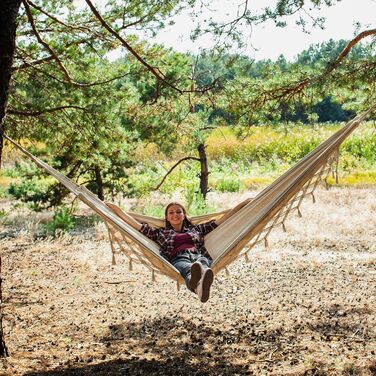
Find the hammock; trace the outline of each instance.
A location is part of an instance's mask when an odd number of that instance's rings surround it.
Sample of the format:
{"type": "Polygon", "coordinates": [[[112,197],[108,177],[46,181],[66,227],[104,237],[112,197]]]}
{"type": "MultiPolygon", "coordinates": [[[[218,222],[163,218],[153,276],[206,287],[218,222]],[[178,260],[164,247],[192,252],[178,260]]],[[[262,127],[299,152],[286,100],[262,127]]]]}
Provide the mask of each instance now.
{"type": "MultiPolygon", "coordinates": [[[[310,196],[314,199],[314,191],[320,182],[325,182],[331,172],[337,178],[338,159],[340,145],[367,116],[375,109],[375,104],[370,109],[356,117],[311,152],[261,192],[251,201],[205,237],[205,245],[213,260],[212,270],[216,273],[224,269],[227,271],[227,266],[238,258],[243,257],[248,261],[250,251],[257,243],[264,242],[267,246],[267,238],[273,228],[281,225],[285,231],[285,220],[289,214],[296,211],[300,214],[300,205],[305,197],[310,196]]],[[[10,138],[5,135],[3,136],[29,157],[40,167],[44,169],[99,215],[106,223],[109,233],[114,262],[114,254],[122,252],[128,257],[131,270],[133,263],[142,264],[151,271],[153,281],[157,273],[167,276],[176,281],[178,285],[184,281],[179,273],[170,263],[160,256],[158,245],[129,225],[120,218],[95,195],[83,186],[80,186],[29,152],[10,138]]],[[[148,223],[153,226],[164,226],[164,221],[157,218],[130,213],[139,221],[148,223]]],[[[219,218],[224,212],[191,218],[196,222],[219,218]]]]}

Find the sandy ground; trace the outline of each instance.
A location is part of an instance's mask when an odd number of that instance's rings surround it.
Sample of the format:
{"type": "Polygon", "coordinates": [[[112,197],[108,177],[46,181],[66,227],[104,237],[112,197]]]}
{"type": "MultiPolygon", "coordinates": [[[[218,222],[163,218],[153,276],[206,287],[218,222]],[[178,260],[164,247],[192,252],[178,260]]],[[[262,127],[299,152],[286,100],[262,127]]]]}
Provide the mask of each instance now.
{"type": "MultiPolygon", "coordinates": [[[[0,245],[3,263],[3,296],[4,328],[10,357],[0,360],[0,375],[319,375],[376,375],[376,188],[358,189],[335,188],[328,192],[319,190],[316,205],[308,202],[303,205],[303,219],[291,218],[287,224],[287,233],[278,230],[274,232],[268,249],[256,248],[249,263],[239,261],[230,266],[231,277],[219,274],[213,285],[210,302],[203,304],[184,287],[178,292],[174,283],[162,276],[154,284],[149,274],[140,267],[129,273],[126,259],[119,257],[117,266],[112,266],[110,247],[106,240],[103,224],[79,234],[62,236],[58,239],[35,239],[32,235],[36,223],[22,214],[14,214],[11,227],[0,222],[0,245]]],[[[218,200],[230,205],[240,197],[222,195],[218,200]]]]}

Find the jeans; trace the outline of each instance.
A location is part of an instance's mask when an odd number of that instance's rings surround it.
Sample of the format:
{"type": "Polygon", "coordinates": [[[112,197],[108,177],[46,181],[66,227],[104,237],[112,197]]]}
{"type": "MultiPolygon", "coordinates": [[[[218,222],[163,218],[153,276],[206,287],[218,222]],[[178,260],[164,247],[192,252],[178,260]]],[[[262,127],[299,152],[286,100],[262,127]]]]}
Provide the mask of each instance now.
{"type": "Polygon", "coordinates": [[[187,250],[178,253],[178,254],[175,258],[171,260],[171,264],[177,269],[185,280],[185,282],[189,290],[192,291],[189,285],[191,274],[191,267],[193,263],[197,261],[200,262],[204,269],[204,270],[210,268],[212,261],[206,257],[199,253],[187,250]]]}

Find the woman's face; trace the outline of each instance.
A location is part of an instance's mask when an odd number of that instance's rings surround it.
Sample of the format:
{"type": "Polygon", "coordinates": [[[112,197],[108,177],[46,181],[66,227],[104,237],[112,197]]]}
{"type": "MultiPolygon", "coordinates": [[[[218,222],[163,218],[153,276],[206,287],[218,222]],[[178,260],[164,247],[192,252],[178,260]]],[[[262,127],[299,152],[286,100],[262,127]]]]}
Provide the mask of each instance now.
{"type": "Polygon", "coordinates": [[[183,227],[182,226],[185,216],[183,208],[178,205],[174,204],[167,208],[167,215],[166,219],[171,225],[174,229],[179,230],[183,227]]]}

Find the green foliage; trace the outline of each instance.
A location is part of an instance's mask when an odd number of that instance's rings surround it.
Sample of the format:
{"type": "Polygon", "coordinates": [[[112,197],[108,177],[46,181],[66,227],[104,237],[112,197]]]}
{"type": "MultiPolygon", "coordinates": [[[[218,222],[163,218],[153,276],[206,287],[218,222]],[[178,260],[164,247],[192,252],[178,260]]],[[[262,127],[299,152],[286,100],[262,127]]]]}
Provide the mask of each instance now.
{"type": "Polygon", "coordinates": [[[342,105],[336,102],[330,97],[325,97],[323,100],[315,104],[312,108],[315,114],[317,114],[319,122],[325,122],[346,121],[355,116],[354,111],[345,110],[342,105]]]}
{"type": "MultiPolygon", "coordinates": [[[[376,185],[376,171],[374,170],[363,171],[359,169],[354,168],[350,169],[343,174],[340,174],[339,183],[342,186],[357,186],[376,185]]],[[[334,184],[334,181],[331,183],[334,184]]]]}
{"type": "MultiPolygon", "coordinates": [[[[243,139],[238,139],[233,129],[227,127],[214,132],[207,140],[207,147],[210,165],[209,187],[220,192],[237,192],[249,187],[264,186],[309,152],[319,143],[325,139],[341,125],[313,126],[287,126],[283,124],[279,127],[260,127],[253,129],[249,136],[243,139]]],[[[154,154],[149,157],[145,154],[145,158],[135,166],[122,170],[124,174],[123,178],[114,177],[114,183],[118,186],[114,192],[120,192],[127,197],[143,197],[146,201],[149,194],[176,161],[168,159],[163,161],[163,156],[159,156],[158,164],[154,159],[154,154]]],[[[361,126],[353,136],[346,140],[341,149],[340,168],[345,174],[351,175],[356,171],[365,171],[374,169],[376,162],[376,137],[373,126],[370,124],[361,126]]],[[[51,196],[56,188],[55,182],[51,179],[29,178],[39,172],[26,164],[21,164],[6,173],[21,180],[10,185],[8,192],[16,198],[28,203],[29,207],[36,211],[51,204],[51,196]]],[[[168,175],[159,191],[168,195],[178,191],[182,192],[185,201],[190,213],[200,214],[208,211],[198,191],[199,179],[197,175],[198,171],[198,161],[186,161],[168,175]]],[[[144,214],[155,215],[163,214],[163,206],[156,209],[154,203],[144,209],[144,214]]],[[[56,160],[52,163],[62,163],[62,159],[56,160]]],[[[368,182],[372,177],[364,177],[368,182]]],[[[174,158],[180,158],[178,153],[174,158]]],[[[360,177],[352,180],[359,181],[360,177]]]]}
{"type": "Polygon", "coordinates": [[[203,197],[202,193],[198,189],[197,191],[197,186],[188,183],[184,192],[184,200],[188,214],[192,216],[206,214],[215,211],[215,208],[208,206],[206,202],[203,197]]]}
{"type": "Polygon", "coordinates": [[[152,202],[148,201],[146,201],[145,205],[142,211],[144,215],[147,215],[156,217],[160,218],[164,218],[165,207],[164,206],[160,204],[156,204],[152,202]]]}
{"type": "MultiPolygon", "coordinates": [[[[287,131],[282,127],[257,127],[246,139],[237,139],[233,131],[227,129],[215,131],[208,139],[208,154],[211,160],[219,161],[231,171],[233,170],[232,164],[235,163],[235,170],[239,170],[239,166],[246,161],[253,163],[266,164],[270,167],[277,166],[281,164],[291,164],[296,162],[306,155],[321,142],[338,129],[341,125],[333,124],[324,126],[317,125],[312,127],[304,126],[291,126],[287,131]],[[228,161],[227,166],[224,160],[228,161]]],[[[344,142],[341,149],[342,156],[351,156],[359,160],[367,161],[371,165],[375,163],[376,135],[371,125],[362,125],[356,133],[344,142]]]]}
{"type": "Polygon", "coordinates": [[[43,225],[43,227],[47,234],[56,235],[61,232],[66,232],[74,228],[76,222],[74,217],[70,212],[69,208],[65,207],[61,207],[55,211],[53,217],[52,221],[43,225]]]}
{"type": "Polygon", "coordinates": [[[242,185],[239,179],[233,178],[224,178],[218,182],[215,188],[217,190],[221,192],[239,192],[242,186],[242,185]]]}
{"type": "Polygon", "coordinates": [[[48,181],[42,180],[36,177],[32,178],[27,178],[19,183],[11,183],[8,189],[8,194],[24,202],[30,203],[30,208],[31,208],[37,211],[42,209],[44,205],[46,196],[49,189],[48,181]]]}
{"type": "Polygon", "coordinates": [[[184,193],[185,193],[184,196],[187,209],[188,210],[189,210],[193,207],[191,206],[200,206],[200,205],[202,202],[202,195],[199,195],[197,191],[195,186],[192,184],[188,184],[184,193]],[[195,204],[197,203],[198,205],[195,204]]]}
{"type": "Polygon", "coordinates": [[[0,221],[5,219],[6,218],[8,214],[6,210],[4,209],[0,209],[0,221]]]}
{"type": "Polygon", "coordinates": [[[359,133],[353,136],[349,139],[345,141],[342,147],[343,153],[351,155],[359,160],[363,159],[367,161],[371,164],[376,163],[376,133],[374,130],[370,130],[359,135],[359,133]]]}
{"type": "Polygon", "coordinates": [[[7,190],[1,187],[0,188],[0,199],[7,197],[7,190]]]}

